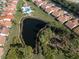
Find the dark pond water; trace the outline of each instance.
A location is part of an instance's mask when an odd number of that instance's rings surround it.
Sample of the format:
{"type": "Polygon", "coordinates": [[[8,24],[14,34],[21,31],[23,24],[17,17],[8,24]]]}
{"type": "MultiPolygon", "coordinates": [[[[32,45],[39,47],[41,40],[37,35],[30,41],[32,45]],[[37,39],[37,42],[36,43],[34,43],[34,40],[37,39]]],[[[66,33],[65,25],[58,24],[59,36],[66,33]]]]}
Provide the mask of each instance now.
{"type": "Polygon", "coordinates": [[[46,25],[46,23],[37,19],[33,18],[28,18],[24,19],[24,20],[22,24],[23,24],[22,31],[21,35],[22,33],[22,38],[23,38],[26,44],[32,46],[34,49],[36,42],[35,43],[36,36],[37,34],[40,29],[46,25]]]}

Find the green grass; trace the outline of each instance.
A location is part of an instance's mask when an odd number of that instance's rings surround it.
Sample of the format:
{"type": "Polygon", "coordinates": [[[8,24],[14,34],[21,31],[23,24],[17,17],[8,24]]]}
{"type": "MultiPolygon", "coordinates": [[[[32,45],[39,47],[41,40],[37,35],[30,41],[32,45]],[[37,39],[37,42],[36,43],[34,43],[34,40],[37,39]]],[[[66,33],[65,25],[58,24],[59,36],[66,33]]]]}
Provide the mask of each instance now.
{"type": "MultiPolygon", "coordinates": [[[[23,0],[19,0],[18,4],[17,4],[17,11],[16,11],[15,18],[14,18],[14,23],[13,23],[12,29],[10,30],[10,34],[8,38],[8,43],[5,48],[10,49],[10,51],[8,52],[8,55],[6,55],[7,59],[13,59],[14,56],[14,59],[18,59],[18,57],[16,56],[16,54],[13,53],[13,52],[15,52],[15,47],[12,48],[10,47],[10,44],[16,44],[16,43],[20,43],[23,44],[21,41],[22,39],[19,38],[19,35],[20,34],[19,31],[20,29],[19,29],[20,21],[21,21],[21,19],[23,16],[27,16],[23,14],[21,11],[21,8],[23,6],[24,3],[23,0]],[[13,54],[12,53],[13,53],[13,54]]],[[[66,31],[71,32],[71,31],[68,30],[66,27],[63,26],[63,25],[56,21],[53,17],[44,12],[41,9],[34,5],[32,2],[26,2],[29,3],[32,9],[34,12],[32,12],[32,15],[33,15],[32,17],[34,17],[49,23],[50,24],[59,28],[65,29],[66,31]]],[[[23,52],[27,50],[26,47],[25,48],[21,47],[19,49],[21,49],[21,52],[23,52]]],[[[25,52],[24,54],[26,54],[25,52]]]]}

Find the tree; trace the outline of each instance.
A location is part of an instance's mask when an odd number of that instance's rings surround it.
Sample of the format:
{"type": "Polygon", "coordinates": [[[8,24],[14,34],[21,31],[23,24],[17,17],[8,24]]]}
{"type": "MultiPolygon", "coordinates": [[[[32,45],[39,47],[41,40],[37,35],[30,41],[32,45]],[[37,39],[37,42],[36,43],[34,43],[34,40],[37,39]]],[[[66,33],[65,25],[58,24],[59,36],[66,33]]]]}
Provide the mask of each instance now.
{"type": "Polygon", "coordinates": [[[33,52],[32,47],[28,46],[26,46],[24,52],[25,59],[32,59],[33,57],[33,52]]]}

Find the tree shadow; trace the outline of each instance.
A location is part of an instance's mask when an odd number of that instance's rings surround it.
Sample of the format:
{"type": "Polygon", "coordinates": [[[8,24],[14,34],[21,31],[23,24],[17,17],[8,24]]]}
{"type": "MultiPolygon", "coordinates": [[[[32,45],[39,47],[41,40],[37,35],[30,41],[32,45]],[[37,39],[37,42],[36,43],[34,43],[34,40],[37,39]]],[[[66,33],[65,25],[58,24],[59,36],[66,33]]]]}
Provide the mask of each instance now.
{"type": "Polygon", "coordinates": [[[22,37],[26,45],[29,45],[33,48],[35,48],[36,40],[36,36],[39,30],[45,26],[46,24],[47,23],[38,19],[32,18],[26,18],[25,20],[24,18],[22,25],[21,23],[22,27],[21,25],[22,30],[21,35],[22,33],[22,37]]]}

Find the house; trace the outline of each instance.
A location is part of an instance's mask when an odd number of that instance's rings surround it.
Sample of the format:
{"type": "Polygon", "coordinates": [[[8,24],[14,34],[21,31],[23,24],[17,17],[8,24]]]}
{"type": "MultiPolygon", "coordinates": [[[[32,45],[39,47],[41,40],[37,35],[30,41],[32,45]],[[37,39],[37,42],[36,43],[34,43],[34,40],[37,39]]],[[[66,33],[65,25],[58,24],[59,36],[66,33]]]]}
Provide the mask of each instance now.
{"type": "Polygon", "coordinates": [[[52,16],[53,14],[56,18],[57,17],[64,15],[64,11],[60,9],[59,10],[52,12],[52,16]]]}
{"type": "Polygon", "coordinates": [[[5,16],[0,16],[0,20],[2,20],[4,17],[5,16]]]}
{"type": "Polygon", "coordinates": [[[18,0],[13,0],[12,3],[13,4],[17,4],[18,2],[18,0]]]}
{"type": "Polygon", "coordinates": [[[16,7],[16,4],[12,4],[9,6],[16,7]]]}
{"type": "Polygon", "coordinates": [[[79,20],[75,19],[73,19],[69,21],[65,24],[68,28],[72,29],[79,25],[79,20]]]}
{"type": "Polygon", "coordinates": [[[5,27],[10,28],[12,26],[12,22],[10,21],[8,21],[0,20],[0,25],[5,27]]]}
{"type": "Polygon", "coordinates": [[[7,18],[2,19],[5,21],[11,21],[13,19],[7,18]]]}
{"type": "Polygon", "coordinates": [[[72,17],[68,15],[65,14],[60,16],[57,18],[58,21],[62,23],[62,24],[71,19],[72,19],[72,17]]]}
{"type": "Polygon", "coordinates": [[[8,15],[4,18],[7,19],[11,19],[11,20],[15,17],[12,15],[8,15]]]}
{"type": "Polygon", "coordinates": [[[12,11],[8,11],[8,9],[5,13],[4,11],[4,16],[9,15],[13,15],[12,11]]]}
{"type": "Polygon", "coordinates": [[[7,0],[7,3],[10,3],[14,0],[7,0]]]}
{"type": "Polygon", "coordinates": [[[6,34],[0,33],[0,36],[8,36],[8,34],[6,34]]]}
{"type": "Polygon", "coordinates": [[[4,48],[0,47],[0,58],[2,56],[4,52],[4,48]]]}
{"type": "Polygon", "coordinates": [[[11,8],[6,8],[8,7],[4,8],[4,10],[5,12],[10,11],[15,11],[15,9],[11,8]]]}
{"type": "Polygon", "coordinates": [[[1,36],[0,34],[0,47],[3,46],[4,46],[6,39],[6,37],[5,36],[1,36]]]}
{"type": "Polygon", "coordinates": [[[0,35],[3,36],[8,36],[9,34],[9,28],[2,26],[0,26],[0,35]]]}
{"type": "Polygon", "coordinates": [[[45,11],[46,12],[49,14],[53,12],[52,7],[48,8],[46,8],[45,11]]]}
{"type": "Polygon", "coordinates": [[[12,24],[12,22],[10,21],[5,21],[3,25],[4,26],[8,28],[11,28],[12,24]]]}
{"type": "Polygon", "coordinates": [[[47,8],[51,7],[55,7],[55,4],[53,3],[49,3],[49,1],[46,7],[47,8]]]}
{"type": "MultiPolygon", "coordinates": [[[[42,0],[38,0],[34,1],[37,6],[42,6],[40,5],[44,4],[44,1],[42,0]]],[[[46,1],[45,0],[45,2],[46,2],[46,1]]]]}
{"type": "Polygon", "coordinates": [[[9,6],[11,5],[7,6],[7,8],[11,8],[15,9],[17,7],[13,6],[9,6]]]}
{"type": "Polygon", "coordinates": [[[6,34],[8,35],[9,33],[9,28],[3,27],[1,31],[1,33],[6,34]]]}
{"type": "Polygon", "coordinates": [[[56,5],[48,2],[44,2],[41,6],[42,9],[51,8],[49,7],[54,7],[56,5]]]}
{"type": "Polygon", "coordinates": [[[43,4],[41,6],[42,9],[45,10],[47,6],[47,2],[43,2],[43,4]]]}

